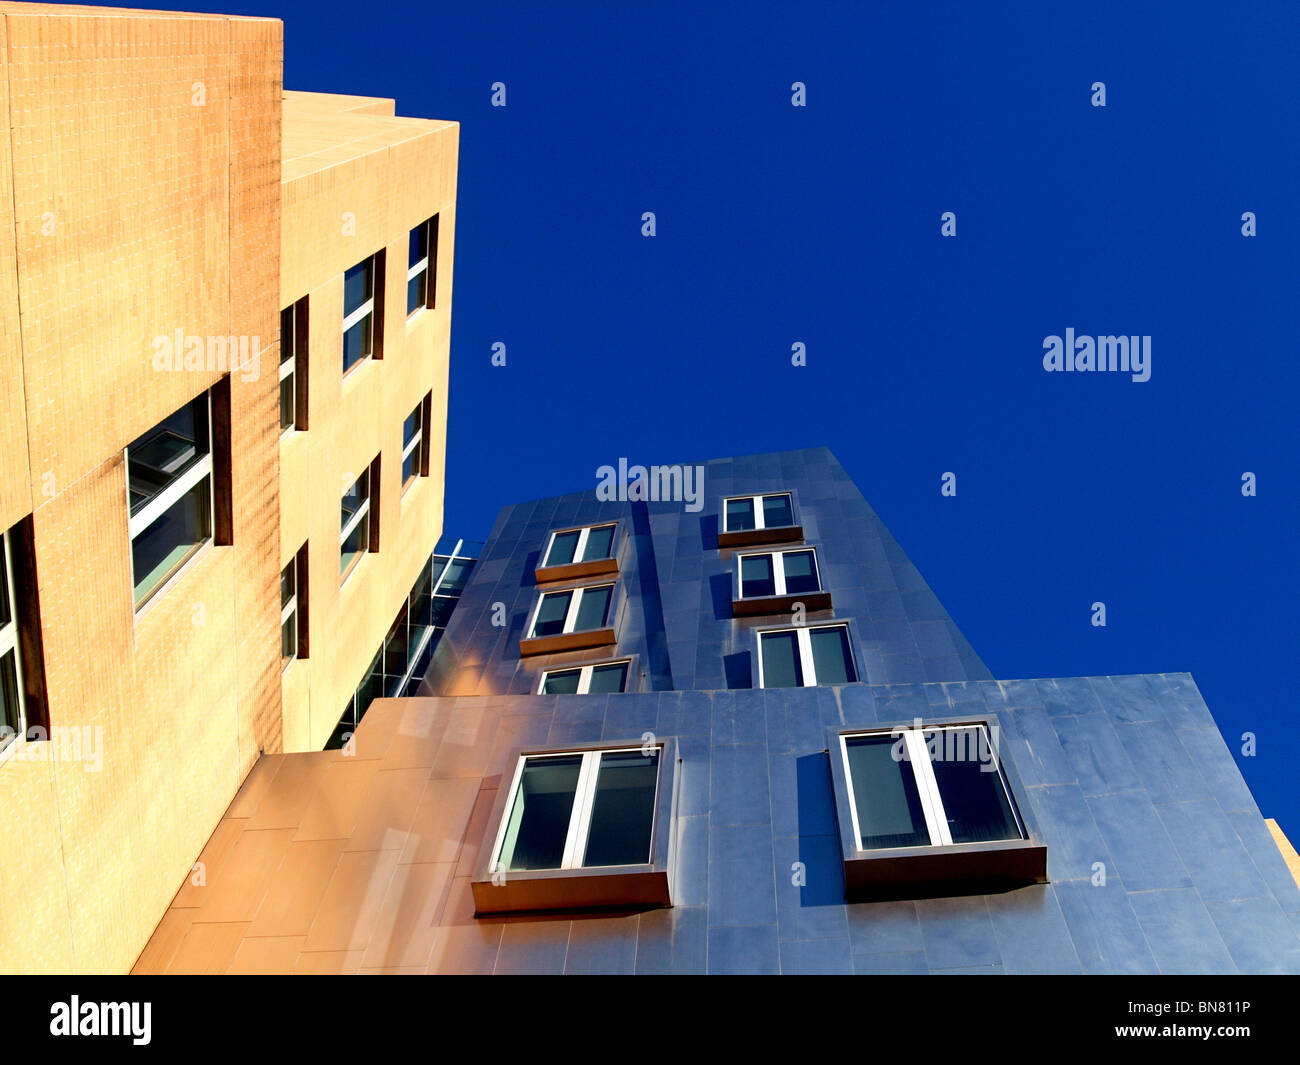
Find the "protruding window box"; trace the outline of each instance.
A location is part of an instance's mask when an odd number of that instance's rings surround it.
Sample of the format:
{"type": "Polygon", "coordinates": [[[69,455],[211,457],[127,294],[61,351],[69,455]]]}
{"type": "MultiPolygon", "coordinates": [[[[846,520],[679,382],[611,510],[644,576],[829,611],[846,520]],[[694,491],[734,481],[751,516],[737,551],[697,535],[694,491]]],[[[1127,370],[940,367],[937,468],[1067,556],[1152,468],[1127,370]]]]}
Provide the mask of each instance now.
{"type": "Polygon", "coordinates": [[[523,912],[652,908],[672,905],[671,870],[677,759],[674,739],[663,739],[647,746],[633,741],[578,747],[515,748],[505,762],[512,768],[508,786],[501,788],[492,810],[471,885],[477,916],[523,912]]]}
{"type": "Polygon", "coordinates": [[[617,522],[558,530],[551,534],[534,575],[538,584],[572,581],[618,573],[617,548],[617,522]]]}
{"type": "Polygon", "coordinates": [[[1015,796],[1021,784],[1006,755],[998,750],[996,718],[973,720],[939,719],[914,725],[857,730],[829,729],[828,744],[848,899],[862,901],[995,892],[1047,880],[1047,847],[1015,796]]]}
{"type": "Polygon", "coordinates": [[[804,548],[746,553],[737,555],[736,580],[733,589],[732,613],[735,617],[783,614],[789,614],[797,603],[802,603],[805,611],[831,609],[831,594],[822,588],[816,550],[808,547],[804,548]]]}
{"type": "Polygon", "coordinates": [[[804,529],[796,520],[792,495],[788,492],[763,495],[731,497],[723,500],[718,544],[720,548],[742,547],[763,544],[798,542],[804,540],[804,529]]]}
{"type": "Polygon", "coordinates": [[[524,656],[606,647],[616,643],[616,635],[611,622],[614,584],[598,584],[541,593],[524,637],[520,642],[520,653],[524,656]]]}

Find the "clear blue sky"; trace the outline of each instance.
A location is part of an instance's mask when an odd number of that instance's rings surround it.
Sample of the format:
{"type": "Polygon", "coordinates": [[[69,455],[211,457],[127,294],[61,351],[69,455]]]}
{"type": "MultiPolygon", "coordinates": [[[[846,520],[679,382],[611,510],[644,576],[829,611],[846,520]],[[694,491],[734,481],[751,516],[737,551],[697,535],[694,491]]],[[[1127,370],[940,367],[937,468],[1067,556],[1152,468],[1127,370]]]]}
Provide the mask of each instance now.
{"type": "Polygon", "coordinates": [[[605,462],[670,462],[825,444],[833,449],[998,678],[1175,671],[1193,672],[1262,809],[1300,838],[1295,676],[1297,613],[1294,305],[1300,216],[1300,12],[1291,4],[1041,4],[716,4],[705,14],[684,5],[474,3],[223,2],[190,6],[284,17],[286,87],[396,97],[399,113],[461,122],[446,531],[482,539],[501,504],[585,488],[605,462]],[[1043,372],[1043,338],[1065,331],[1152,336],[1152,380],[1043,372]],[[957,238],[940,237],[941,212],[957,212],[957,238]],[[958,497],[940,497],[942,472],[957,473],[958,497]],[[657,213],[658,236],[640,236],[641,212],[657,213]],[[1106,602],[1108,627],[1091,627],[1090,604],[1106,602]],[[792,82],[807,83],[807,108],[790,106],[792,82]],[[1258,497],[1242,498],[1242,472],[1258,474],[1258,497]],[[507,108],[489,106],[494,81],[507,84],[507,108]],[[1258,236],[1241,236],[1242,212],[1257,213],[1258,236]],[[1092,82],[1106,83],[1107,107],[1090,106],[1092,82]],[[507,367],[489,365],[493,342],[507,344],[507,367]],[[808,366],[789,365],[794,341],[807,344],[808,366]],[[1242,758],[1240,735],[1256,733],[1258,755],[1242,758]]]}

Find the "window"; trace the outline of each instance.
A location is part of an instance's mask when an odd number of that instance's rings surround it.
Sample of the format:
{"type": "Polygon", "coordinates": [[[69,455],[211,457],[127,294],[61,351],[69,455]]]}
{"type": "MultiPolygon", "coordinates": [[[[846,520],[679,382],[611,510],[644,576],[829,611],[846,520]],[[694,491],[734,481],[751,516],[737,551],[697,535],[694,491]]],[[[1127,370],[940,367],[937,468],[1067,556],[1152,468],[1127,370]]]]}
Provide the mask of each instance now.
{"type": "Polygon", "coordinates": [[[545,593],[539,600],[530,632],[532,638],[582,632],[602,628],[605,624],[614,585],[602,585],[592,587],[545,593]]]}
{"type": "Polygon", "coordinates": [[[422,309],[435,307],[436,262],[438,237],[438,215],[409,231],[409,243],[407,281],[407,316],[410,317],[422,309]]]}
{"type": "Polygon", "coordinates": [[[344,373],[368,357],[382,358],[384,252],[381,251],[348,269],[344,274],[343,365],[344,373]]]}
{"type": "Polygon", "coordinates": [[[765,688],[844,684],[858,679],[846,624],[838,624],[763,631],[759,633],[759,686],[765,688]]]}
{"type": "Polygon", "coordinates": [[[282,641],[281,648],[282,668],[287,667],[299,654],[299,613],[297,559],[288,564],[282,572],[280,584],[281,592],[281,627],[282,641]]]}
{"type": "Polygon", "coordinates": [[[566,565],[577,562],[591,562],[610,558],[616,525],[608,524],[553,533],[544,558],[543,567],[566,565]]]}
{"type": "Polygon", "coordinates": [[[364,553],[371,549],[371,504],[372,468],[363,473],[343,495],[341,503],[340,558],[341,579],[345,579],[364,553]]]}
{"type": "Polygon", "coordinates": [[[1014,799],[1009,767],[999,755],[996,723],[946,720],[937,723],[858,732],[831,732],[832,771],[849,887],[877,889],[935,883],[950,893],[952,881],[977,881],[986,888],[991,881],[1034,882],[1046,878],[1046,848],[1035,840],[1014,799]]]}
{"type": "Polygon", "coordinates": [[[425,403],[423,400],[405,420],[403,426],[402,477],[403,491],[418,477],[424,474],[426,470],[424,459],[425,450],[423,445],[424,435],[424,419],[425,403]]]}
{"type": "Polygon", "coordinates": [[[213,467],[211,422],[212,406],[206,392],[131,443],[126,450],[131,554],[135,606],[137,610],[156,594],[202,546],[213,539],[213,467]]]}
{"type": "Polygon", "coordinates": [[[295,428],[302,430],[307,428],[306,380],[307,372],[307,318],[308,298],[305,297],[281,312],[279,381],[280,393],[280,428],[283,433],[295,428]]]}
{"type": "Polygon", "coordinates": [[[19,647],[17,609],[13,578],[13,567],[10,555],[10,534],[0,534],[0,634],[0,753],[9,747],[18,735],[25,734],[26,726],[21,656],[19,647]]]}
{"type": "Polygon", "coordinates": [[[667,871],[676,751],[672,739],[649,744],[605,744],[593,749],[532,749],[513,752],[509,786],[502,789],[491,816],[478,868],[471,884],[477,913],[625,905],[666,905],[670,903],[667,871]]]}
{"type": "Polygon", "coordinates": [[[724,505],[724,532],[739,532],[794,527],[794,521],[791,497],[787,492],[769,495],[745,496],[726,499],[724,505]]]}
{"type": "Polygon", "coordinates": [[[816,554],[813,548],[740,555],[738,559],[740,597],[747,598],[797,595],[821,590],[816,554]]]}
{"type": "Polygon", "coordinates": [[[538,694],[595,694],[624,692],[630,662],[625,660],[619,662],[603,663],[543,672],[538,694]]]}

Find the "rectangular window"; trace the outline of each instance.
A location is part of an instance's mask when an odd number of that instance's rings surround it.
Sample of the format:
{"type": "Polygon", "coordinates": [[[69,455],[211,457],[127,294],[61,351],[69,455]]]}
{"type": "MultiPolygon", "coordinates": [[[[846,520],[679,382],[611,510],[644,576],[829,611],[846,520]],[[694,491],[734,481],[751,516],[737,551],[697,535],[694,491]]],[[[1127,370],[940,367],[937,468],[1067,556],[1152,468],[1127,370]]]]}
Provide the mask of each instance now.
{"type": "Polygon", "coordinates": [[[605,625],[614,585],[602,585],[547,593],[541,595],[530,632],[530,638],[559,635],[600,629],[605,625]]]}
{"type": "Polygon", "coordinates": [[[520,757],[514,776],[511,795],[494,850],[495,867],[503,871],[572,869],[647,864],[650,860],[656,805],[660,747],[648,749],[632,748],[520,757]]]}
{"type": "Polygon", "coordinates": [[[986,724],[906,729],[860,734],[844,734],[839,738],[857,847],[862,850],[922,846],[941,846],[1025,839],[1025,835],[986,724]]]}
{"type": "Polygon", "coordinates": [[[371,529],[371,472],[368,468],[341,497],[340,566],[341,580],[345,580],[362,555],[370,549],[371,529]]]}
{"type": "Polygon", "coordinates": [[[10,555],[10,534],[0,534],[0,635],[0,753],[9,747],[18,736],[26,732],[26,724],[21,657],[19,644],[16,599],[13,580],[13,567],[10,555]]]}
{"type": "Polygon", "coordinates": [[[290,562],[282,572],[280,583],[282,608],[281,613],[281,626],[282,642],[281,646],[282,668],[287,667],[298,655],[298,628],[297,567],[296,560],[290,562]]]}
{"type": "Polygon", "coordinates": [[[206,392],[131,443],[125,451],[129,505],[129,526],[135,607],[138,611],[201,547],[213,539],[213,467],[210,394],[206,392]]]}
{"type": "Polygon", "coordinates": [[[844,684],[854,682],[858,679],[846,624],[807,626],[759,632],[759,686],[765,688],[844,684]]]}
{"type": "Polygon", "coordinates": [[[816,554],[812,548],[739,555],[740,598],[769,597],[804,594],[821,590],[816,554]]]}
{"type": "Polygon", "coordinates": [[[437,246],[438,215],[410,230],[409,239],[407,283],[407,314],[408,318],[423,308],[434,308],[434,293],[437,246]]]}
{"type": "Polygon", "coordinates": [[[724,532],[738,532],[769,529],[783,529],[795,526],[791,496],[787,492],[777,494],[735,497],[724,500],[724,532]]]}
{"type": "Polygon", "coordinates": [[[538,694],[595,694],[624,692],[630,662],[626,661],[603,663],[543,672],[538,694]]]}
{"type": "Polygon", "coordinates": [[[280,425],[282,434],[292,429],[306,430],[307,426],[307,318],[308,298],[304,297],[280,313],[280,360],[279,369],[280,425]]]}
{"type": "Polygon", "coordinates": [[[610,557],[616,525],[612,523],[553,533],[544,558],[543,567],[549,567],[602,560],[610,557]]]}
{"type": "Polygon", "coordinates": [[[382,332],[384,253],[381,251],[348,269],[344,274],[343,341],[343,371],[345,375],[353,366],[370,357],[382,358],[382,332]]]}
{"type": "Polygon", "coordinates": [[[422,442],[424,438],[423,425],[423,417],[424,405],[423,400],[405,420],[403,426],[402,481],[403,491],[423,472],[423,455],[422,442]]]}

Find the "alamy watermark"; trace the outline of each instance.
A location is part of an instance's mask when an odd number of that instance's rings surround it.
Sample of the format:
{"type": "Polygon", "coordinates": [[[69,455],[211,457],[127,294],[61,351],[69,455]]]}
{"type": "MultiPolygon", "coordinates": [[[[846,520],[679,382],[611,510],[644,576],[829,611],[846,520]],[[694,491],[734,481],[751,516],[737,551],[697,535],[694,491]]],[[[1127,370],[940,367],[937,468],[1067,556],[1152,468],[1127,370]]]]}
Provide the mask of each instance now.
{"type": "Polygon", "coordinates": [[[12,759],[21,762],[41,762],[82,763],[88,773],[102,770],[104,746],[104,726],[82,726],[53,726],[47,737],[45,729],[39,726],[28,727],[25,743],[16,743],[17,732],[8,726],[0,726],[0,760],[12,759]]]}
{"type": "Polygon", "coordinates": [[[153,352],[152,363],[154,371],[163,372],[180,371],[239,372],[246,383],[257,380],[260,370],[261,337],[242,335],[210,336],[186,335],[179,326],[173,334],[156,336],[152,342],[153,352]]]}
{"type": "Polygon", "coordinates": [[[596,470],[596,498],[602,502],[651,501],[685,502],[685,510],[692,513],[702,511],[704,471],[703,465],[689,466],[629,466],[626,457],[619,457],[617,468],[605,464],[596,470]]]}
{"type": "Polygon", "coordinates": [[[1082,372],[1097,371],[1131,373],[1133,382],[1147,382],[1151,375],[1151,336],[1076,336],[1073,327],[1066,329],[1064,337],[1052,334],[1043,339],[1043,369],[1048,372],[1082,372]]]}

